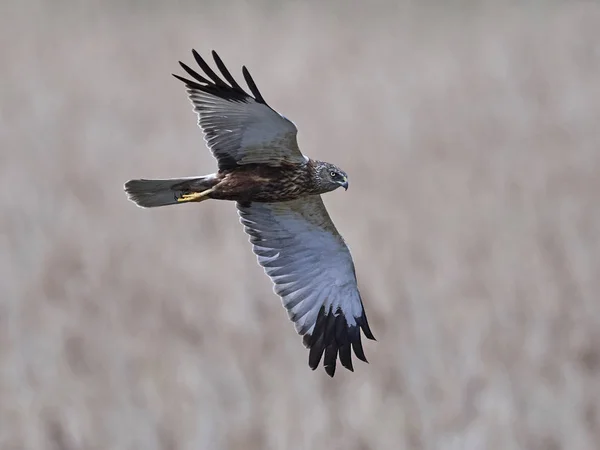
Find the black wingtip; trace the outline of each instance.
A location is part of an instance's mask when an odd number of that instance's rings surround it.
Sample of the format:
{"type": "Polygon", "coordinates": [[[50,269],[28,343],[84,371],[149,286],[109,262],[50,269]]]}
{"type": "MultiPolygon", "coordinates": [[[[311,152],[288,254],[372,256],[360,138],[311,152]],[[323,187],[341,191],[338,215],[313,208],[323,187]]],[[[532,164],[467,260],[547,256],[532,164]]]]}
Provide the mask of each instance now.
{"type": "Polygon", "coordinates": [[[309,348],[310,346],[308,364],[311,369],[315,370],[319,365],[326,347],[323,344],[323,335],[318,335],[316,340],[309,339],[310,341],[309,348]]]}
{"type": "Polygon", "coordinates": [[[360,336],[360,333],[357,339],[351,343],[355,354],[357,358],[366,363],[368,363],[368,361],[364,353],[360,336]]]}
{"type": "Polygon", "coordinates": [[[185,83],[186,85],[190,81],[181,76],[173,73],[171,75],[177,79],[185,83]]]}
{"type": "Polygon", "coordinates": [[[211,82],[207,79],[192,69],[187,65],[183,62],[179,61],[180,66],[193,78],[197,81],[201,83],[207,84],[211,84],[211,82]]]}
{"type": "Polygon", "coordinates": [[[351,354],[351,345],[349,344],[345,344],[339,347],[339,357],[343,367],[352,372],[354,371],[353,366],[351,354]]]}
{"type": "Polygon", "coordinates": [[[333,365],[325,365],[324,368],[326,373],[332,378],[334,377],[335,373],[335,364],[333,365]]]}
{"type": "Polygon", "coordinates": [[[313,370],[317,369],[322,359],[325,372],[333,378],[336,370],[336,364],[338,357],[341,365],[349,371],[354,372],[352,357],[352,350],[357,358],[363,362],[368,363],[362,346],[361,331],[375,340],[364,318],[364,314],[354,318],[356,323],[350,326],[342,311],[338,309],[335,314],[330,310],[326,314],[324,305],[319,312],[312,333],[303,335],[303,343],[309,350],[309,358],[308,365],[313,370]]]}
{"type": "Polygon", "coordinates": [[[216,86],[220,87],[231,88],[231,86],[228,86],[212,69],[196,50],[193,49],[192,52],[193,56],[197,63],[204,72],[212,81],[216,86]]]}
{"type": "Polygon", "coordinates": [[[214,60],[225,81],[215,72],[194,48],[191,52],[197,64],[208,78],[206,78],[195,71],[183,62],[178,61],[183,70],[195,81],[173,74],[173,76],[184,83],[189,88],[198,90],[231,101],[241,101],[246,102],[251,99],[268,106],[245,66],[243,68],[242,72],[253,97],[246,92],[235,80],[215,50],[210,51],[214,60]]]}
{"type": "Polygon", "coordinates": [[[229,71],[222,60],[219,56],[215,50],[212,50],[212,55],[217,67],[225,78],[227,82],[229,82],[232,87],[241,91],[244,89],[238,84],[229,71]]]}
{"type": "Polygon", "coordinates": [[[257,101],[261,103],[266,104],[266,102],[257,87],[246,66],[242,66],[242,72],[247,84],[250,89],[256,100],[257,101]]]}
{"type": "Polygon", "coordinates": [[[333,343],[327,347],[325,351],[324,360],[324,367],[325,371],[330,377],[334,376],[336,369],[336,362],[338,354],[338,348],[336,343],[333,343]]]}
{"type": "Polygon", "coordinates": [[[365,337],[371,340],[376,341],[376,339],[373,334],[370,328],[366,314],[363,309],[363,311],[362,315],[358,318],[357,319],[357,323],[359,324],[365,335],[365,337]]]}

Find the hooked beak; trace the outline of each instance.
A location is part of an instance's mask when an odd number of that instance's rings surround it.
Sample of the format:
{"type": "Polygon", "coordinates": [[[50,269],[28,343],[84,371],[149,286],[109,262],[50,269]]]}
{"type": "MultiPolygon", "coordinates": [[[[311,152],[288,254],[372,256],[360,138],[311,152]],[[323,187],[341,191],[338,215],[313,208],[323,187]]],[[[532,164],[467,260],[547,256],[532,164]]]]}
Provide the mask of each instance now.
{"type": "Polygon", "coordinates": [[[342,187],[347,191],[349,185],[348,182],[347,178],[344,178],[344,180],[341,184],[342,187]]]}

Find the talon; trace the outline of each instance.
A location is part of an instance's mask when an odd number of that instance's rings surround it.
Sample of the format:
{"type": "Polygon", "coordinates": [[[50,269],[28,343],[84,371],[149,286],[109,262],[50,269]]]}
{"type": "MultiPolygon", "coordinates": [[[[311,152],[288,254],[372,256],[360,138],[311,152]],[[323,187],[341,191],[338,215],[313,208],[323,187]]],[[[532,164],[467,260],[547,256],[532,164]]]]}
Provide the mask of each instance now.
{"type": "Polygon", "coordinates": [[[193,200],[199,197],[199,193],[193,193],[191,194],[185,194],[178,198],[177,201],[180,202],[188,202],[193,200]]]}
{"type": "Polygon", "coordinates": [[[176,200],[179,202],[185,202],[200,201],[206,199],[208,194],[212,193],[212,189],[208,189],[208,190],[201,192],[197,192],[189,194],[184,194],[176,200]]]}

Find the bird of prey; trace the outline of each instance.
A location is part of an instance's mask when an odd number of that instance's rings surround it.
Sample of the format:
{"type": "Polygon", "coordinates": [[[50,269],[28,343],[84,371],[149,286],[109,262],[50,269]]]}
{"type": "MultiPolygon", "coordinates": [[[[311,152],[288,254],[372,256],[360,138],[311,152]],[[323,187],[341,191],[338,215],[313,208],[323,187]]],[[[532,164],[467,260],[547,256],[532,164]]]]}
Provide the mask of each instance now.
{"type": "Polygon", "coordinates": [[[333,378],[338,357],[345,369],[353,371],[351,351],[362,361],[367,362],[361,343],[361,330],[368,339],[375,339],[369,327],[358,288],[354,265],[349,249],[334,225],[320,196],[341,187],[348,189],[348,178],[345,172],[333,164],[311,159],[303,155],[298,147],[296,126],[267,104],[245,66],[241,70],[252,95],[247,93],[232,76],[220,57],[213,50],[212,55],[221,78],[196,51],[191,51],[204,76],[183,63],[179,63],[191,79],[172,74],[184,83],[208,147],[217,161],[218,171],[206,176],[161,180],[138,179],[126,182],[124,188],[130,200],[144,208],[200,202],[210,199],[235,201],[240,218],[259,263],[273,282],[275,293],[280,296],[289,316],[309,353],[308,364],[311,369],[317,369],[322,358],[325,372],[333,378]]]}

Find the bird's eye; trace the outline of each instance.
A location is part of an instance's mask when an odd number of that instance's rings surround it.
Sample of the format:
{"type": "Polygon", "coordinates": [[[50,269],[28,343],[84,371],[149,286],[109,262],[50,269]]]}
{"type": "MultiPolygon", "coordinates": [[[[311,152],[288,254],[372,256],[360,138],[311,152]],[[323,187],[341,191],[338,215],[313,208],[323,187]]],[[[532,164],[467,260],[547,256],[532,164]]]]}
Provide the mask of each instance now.
{"type": "Polygon", "coordinates": [[[337,176],[337,173],[333,171],[331,171],[330,174],[331,177],[334,178],[337,176]]]}

